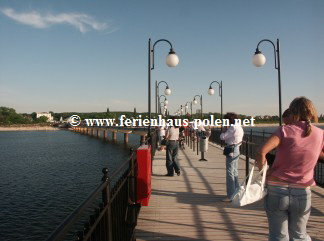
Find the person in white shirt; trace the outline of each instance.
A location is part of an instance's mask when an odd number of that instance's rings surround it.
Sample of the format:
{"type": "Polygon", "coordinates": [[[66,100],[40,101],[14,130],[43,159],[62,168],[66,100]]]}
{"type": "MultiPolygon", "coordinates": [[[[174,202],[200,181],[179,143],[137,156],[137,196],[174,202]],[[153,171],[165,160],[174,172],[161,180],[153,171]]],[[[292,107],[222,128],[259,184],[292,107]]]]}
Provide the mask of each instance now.
{"type": "Polygon", "coordinates": [[[238,161],[240,153],[239,146],[241,145],[244,133],[242,126],[235,126],[235,119],[239,119],[238,118],[237,114],[230,112],[224,116],[224,119],[228,119],[230,126],[223,129],[223,133],[220,135],[220,139],[225,141],[227,147],[232,147],[233,151],[226,155],[226,185],[227,197],[221,201],[225,202],[231,202],[232,195],[233,195],[235,190],[239,187],[238,172],[238,161]]]}
{"type": "MultiPolygon", "coordinates": [[[[167,174],[164,176],[174,176],[175,172],[179,177],[180,173],[180,169],[179,164],[177,158],[178,158],[179,142],[178,143],[179,137],[179,126],[172,126],[168,128],[166,135],[167,142],[166,149],[166,164],[167,174]]],[[[171,118],[174,119],[174,118],[175,117],[171,118]]]]}

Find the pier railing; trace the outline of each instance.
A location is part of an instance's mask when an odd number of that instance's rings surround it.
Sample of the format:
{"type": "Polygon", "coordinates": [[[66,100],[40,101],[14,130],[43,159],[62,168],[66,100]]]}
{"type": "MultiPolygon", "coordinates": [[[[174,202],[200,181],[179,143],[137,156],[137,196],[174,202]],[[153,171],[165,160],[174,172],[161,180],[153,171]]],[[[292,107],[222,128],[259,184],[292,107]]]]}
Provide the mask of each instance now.
{"type": "MultiPolygon", "coordinates": [[[[262,131],[255,131],[251,129],[250,131],[245,133],[242,144],[240,147],[240,153],[245,156],[246,164],[246,176],[249,172],[250,158],[255,159],[258,150],[263,144],[272,134],[268,132],[262,131]]],[[[324,187],[324,160],[319,160],[314,170],[314,179],[318,186],[324,187]]],[[[209,139],[210,141],[219,145],[222,145],[222,141],[220,140],[221,128],[213,128],[209,139]]],[[[267,153],[267,158],[268,162],[273,163],[275,156],[275,150],[268,154],[267,153]]]]}
{"type": "Polygon", "coordinates": [[[149,145],[151,146],[151,157],[153,161],[155,154],[158,147],[158,129],[156,129],[152,128],[150,136],[147,139],[146,137],[145,143],[142,144],[149,145]]]}
{"type": "Polygon", "coordinates": [[[131,154],[130,158],[120,165],[118,169],[108,176],[108,169],[104,167],[102,182],[96,189],[79,207],[75,209],[73,213],[66,218],[50,236],[47,241],[71,240],[94,241],[122,241],[135,240],[134,233],[140,206],[136,204],[136,170],[137,166],[135,153],[131,149],[131,154]]]}

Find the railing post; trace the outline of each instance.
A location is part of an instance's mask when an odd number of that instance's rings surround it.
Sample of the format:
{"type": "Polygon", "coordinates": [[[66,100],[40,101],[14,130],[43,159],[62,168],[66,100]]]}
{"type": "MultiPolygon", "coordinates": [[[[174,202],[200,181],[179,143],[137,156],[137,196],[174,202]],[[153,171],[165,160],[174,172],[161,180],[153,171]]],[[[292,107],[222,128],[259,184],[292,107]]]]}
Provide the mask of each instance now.
{"type": "Polygon", "coordinates": [[[192,147],[193,151],[194,152],[195,152],[196,146],[196,142],[195,144],[196,140],[195,134],[193,134],[193,144],[192,142],[193,146],[192,144],[193,148],[192,147]]]}
{"type": "MultiPolygon", "coordinates": [[[[250,153],[249,153],[251,157],[251,158],[255,158],[253,154],[254,153],[253,150],[254,149],[252,144],[251,143],[251,147],[249,149],[250,153]]],[[[253,143],[251,142],[253,142],[254,137],[253,139],[253,131],[251,128],[250,133],[249,142],[253,143]]]]}
{"type": "Polygon", "coordinates": [[[197,140],[197,155],[199,155],[199,139],[200,139],[198,135],[198,131],[196,134],[197,140]]]}
{"type": "Polygon", "coordinates": [[[144,145],[145,143],[145,135],[141,135],[140,140],[140,145],[144,145]]]}
{"type": "Polygon", "coordinates": [[[103,182],[107,182],[107,187],[103,190],[102,195],[104,206],[109,205],[106,207],[108,207],[106,215],[106,219],[107,223],[105,228],[107,228],[107,241],[112,241],[112,214],[110,196],[110,181],[108,175],[108,168],[103,168],[103,170],[102,171],[104,175],[102,179],[103,182]]]}
{"type": "MultiPolygon", "coordinates": [[[[246,143],[245,141],[246,145],[245,147],[246,163],[246,168],[245,166],[246,170],[246,177],[248,176],[249,174],[249,138],[250,137],[246,136],[246,143]]],[[[247,178],[246,178],[246,184],[248,180],[247,178]]]]}
{"type": "MultiPolygon", "coordinates": [[[[128,202],[128,207],[129,209],[129,205],[134,205],[136,202],[137,197],[136,194],[136,185],[135,180],[136,182],[134,163],[134,151],[131,147],[130,149],[130,154],[131,156],[129,166],[130,170],[129,183],[128,202]]],[[[136,223],[136,212],[135,208],[131,208],[131,223],[134,224],[136,223]]],[[[126,218],[127,220],[127,215],[126,218]]]]}

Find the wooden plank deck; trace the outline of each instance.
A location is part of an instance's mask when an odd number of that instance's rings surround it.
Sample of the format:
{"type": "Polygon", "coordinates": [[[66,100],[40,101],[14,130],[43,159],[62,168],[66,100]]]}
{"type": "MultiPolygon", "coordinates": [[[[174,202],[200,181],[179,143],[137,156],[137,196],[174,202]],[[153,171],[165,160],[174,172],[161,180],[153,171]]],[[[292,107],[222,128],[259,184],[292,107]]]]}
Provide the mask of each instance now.
{"type": "MultiPolygon", "coordinates": [[[[136,237],[138,241],[159,240],[186,240],[190,241],[195,240],[199,241],[216,240],[233,240],[237,241],[250,240],[268,240],[268,228],[266,215],[263,209],[263,201],[240,208],[235,208],[229,203],[224,203],[220,201],[225,195],[226,190],[225,181],[225,158],[222,154],[222,150],[215,145],[210,144],[209,149],[205,156],[208,162],[199,162],[200,157],[188,147],[179,153],[179,162],[181,166],[181,176],[166,177],[165,156],[165,151],[159,151],[155,157],[153,166],[152,187],[152,193],[149,206],[143,206],[140,213],[136,230],[136,237]]],[[[324,193],[324,189],[319,187],[313,188],[311,217],[308,223],[308,232],[311,236],[313,241],[320,240],[324,240],[324,205],[323,201],[324,193]]],[[[240,181],[245,176],[245,161],[239,160],[239,171],[240,181]]]]}

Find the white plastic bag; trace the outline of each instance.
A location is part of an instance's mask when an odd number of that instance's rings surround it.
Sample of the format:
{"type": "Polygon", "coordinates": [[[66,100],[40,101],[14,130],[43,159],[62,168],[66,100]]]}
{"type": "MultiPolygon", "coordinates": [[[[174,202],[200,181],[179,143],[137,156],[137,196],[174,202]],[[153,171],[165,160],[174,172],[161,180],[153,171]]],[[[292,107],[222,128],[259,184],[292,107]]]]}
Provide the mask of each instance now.
{"type": "Polygon", "coordinates": [[[234,193],[232,197],[232,204],[237,207],[242,206],[259,201],[260,200],[265,197],[267,193],[267,189],[265,187],[265,182],[267,170],[268,167],[266,162],[262,169],[258,174],[256,178],[253,181],[253,183],[251,183],[255,166],[254,164],[248,176],[248,180],[247,184],[245,184],[245,180],[243,181],[234,193]]]}

